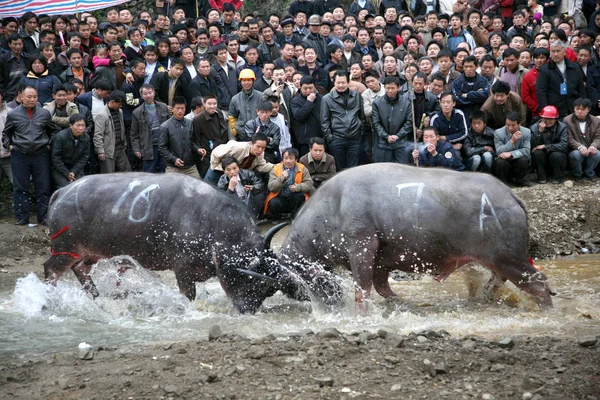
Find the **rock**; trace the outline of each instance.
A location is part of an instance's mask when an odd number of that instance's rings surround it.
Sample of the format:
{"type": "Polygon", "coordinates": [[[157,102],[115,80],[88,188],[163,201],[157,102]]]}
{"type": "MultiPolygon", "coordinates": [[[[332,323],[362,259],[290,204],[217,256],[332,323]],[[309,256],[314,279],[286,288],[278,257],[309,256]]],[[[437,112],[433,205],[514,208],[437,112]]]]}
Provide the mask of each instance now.
{"type": "Polygon", "coordinates": [[[178,390],[177,386],[169,384],[164,387],[165,392],[170,393],[177,393],[178,391],[178,390]]]}
{"type": "Polygon", "coordinates": [[[541,400],[543,399],[542,395],[538,394],[535,394],[531,400],[541,400]]]}
{"type": "Polygon", "coordinates": [[[585,337],[587,338],[583,338],[578,341],[578,344],[583,347],[591,347],[595,345],[597,343],[598,339],[597,337],[585,337]]]}
{"type": "Polygon", "coordinates": [[[361,333],[358,338],[358,344],[364,345],[368,343],[369,337],[368,333],[361,333]]]}
{"type": "Polygon", "coordinates": [[[392,364],[398,364],[400,361],[400,359],[396,357],[392,356],[385,356],[384,359],[387,363],[392,364]]]}
{"type": "Polygon", "coordinates": [[[163,350],[170,350],[172,348],[173,344],[174,343],[169,343],[163,346],[163,350]]]}
{"type": "Polygon", "coordinates": [[[319,333],[319,336],[323,338],[337,338],[341,335],[339,331],[335,328],[327,328],[319,333]]]}
{"type": "Polygon", "coordinates": [[[482,396],[482,400],[495,400],[495,398],[492,394],[486,393],[485,392],[482,396]]]}
{"type": "Polygon", "coordinates": [[[79,358],[82,360],[91,360],[94,358],[95,352],[94,350],[90,349],[91,350],[84,351],[80,351],[79,354],[79,358]]]}
{"type": "Polygon", "coordinates": [[[476,342],[472,340],[467,340],[463,342],[462,347],[462,348],[467,349],[472,349],[476,346],[476,342]]]}
{"type": "Polygon", "coordinates": [[[499,347],[509,349],[513,347],[514,345],[515,344],[513,339],[509,337],[505,338],[496,343],[499,347]]]}
{"type": "Polygon", "coordinates": [[[507,367],[505,365],[500,363],[495,363],[497,364],[493,364],[490,369],[491,372],[498,372],[503,370],[507,367]]]}
{"type": "Polygon", "coordinates": [[[427,359],[426,358],[423,362],[424,367],[424,371],[430,375],[431,377],[435,377],[437,375],[434,364],[429,360],[427,359]]]}
{"type": "Polygon", "coordinates": [[[177,354],[186,354],[187,352],[188,351],[184,348],[181,348],[177,350],[177,354]]]}
{"type": "Polygon", "coordinates": [[[438,374],[445,374],[448,372],[444,362],[439,362],[435,364],[435,372],[438,374]]]}
{"type": "Polygon", "coordinates": [[[211,383],[216,382],[220,380],[220,378],[218,374],[214,372],[212,372],[208,374],[206,382],[211,383]]]}
{"type": "Polygon", "coordinates": [[[560,374],[560,373],[564,373],[567,369],[566,367],[559,367],[561,368],[557,368],[555,371],[560,374]]]}
{"type": "Polygon", "coordinates": [[[386,330],[380,329],[377,331],[377,335],[381,338],[384,339],[388,336],[388,332],[386,330]]]}
{"type": "Polygon", "coordinates": [[[248,357],[252,359],[260,359],[264,358],[267,354],[265,349],[261,347],[253,351],[248,354],[248,357]]]}
{"type": "Polygon", "coordinates": [[[215,325],[211,327],[208,333],[208,339],[209,341],[213,341],[219,339],[222,335],[222,331],[219,325],[215,325]]]}
{"type": "Polygon", "coordinates": [[[568,180],[564,182],[563,185],[568,188],[573,188],[574,184],[573,181],[569,180],[568,180]]]}
{"type": "Polygon", "coordinates": [[[68,379],[64,377],[62,377],[58,379],[56,383],[58,385],[61,390],[66,390],[69,388],[68,379]]]}
{"type": "Polygon", "coordinates": [[[395,392],[393,391],[398,391],[402,390],[402,385],[400,384],[395,384],[391,387],[390,391],[395,392]]]}
{"type": "Polygon", "coordinates": [[[525,400],[530,400],[532,399],[534,395],[530,392],[525,392],[524,394],[523,392],[522,399],[525,400]]]}
{"type": "Polygon", "coordinates": [[[328,386],[330,387],[333,386],[334,380],[333,378],[329,377],[316,377],[315,380],[319,385],[319,387],[323,387],[328,386]]]}
{"type": "Polygon", "coordinates": [[[387,339],[390,344],[392,348],[399,348],[403,347],[404,343],[404,338],[398,335],[389,335],[388,334],[387,339]]]}
{"type": "Polygon", "coordinates": [[[423,343],[428,341],[429,339],[427,337],[420,335],[418,336],[416,337],[418,338],[416,338],[419,343],[423,343]]]}

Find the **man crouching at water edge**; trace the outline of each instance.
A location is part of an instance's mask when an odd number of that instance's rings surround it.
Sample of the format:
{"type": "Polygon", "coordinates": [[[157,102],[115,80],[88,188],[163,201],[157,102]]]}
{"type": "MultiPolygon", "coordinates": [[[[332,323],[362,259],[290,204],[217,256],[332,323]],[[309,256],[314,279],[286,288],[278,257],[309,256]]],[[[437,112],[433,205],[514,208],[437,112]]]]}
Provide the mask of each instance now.
{"type": "Polygon", "coordinates": [[[240,169],[238,160],[234,157],[230,156],[226,156],[221,163],[224,173],[220,178],[217,186],[219,190],[224,190],[229,194],[235,196],[245,203],[252,211],[254,218],[261,216],[265,198],[263,191],[264,187],[262,180],[253,171],[246,169],[240,169]]]}
{"type": "Polygon", "coordinates": [[[416,149],[412,151],[413,161],[416,163],[418,159],[418,166],[437,167],[441,167],[453,169],[459,171],[463,171],[465,168],[460,159],[457,155],[453,146],[448,142],[439,139],[439,131],[434,127],[427,127],[423,129],[423,138],[425,146],[421,151],[416,149]]]}
{"type": "Polygon", "coordinates": [[[297,162],[299,155],[298,149],[290,148],[283,151],[283,161],[275,166],[270,173],[268,187],[270,192],[266,200],[264,208],[264,214],[274,219],[280,219],[283,213],[291,213],[293,218],[297,212],[308,198],[310,192],[314,190],[313,183],[307,168],[303,165],[297,162]]]}
{"type": "Polygon", "coordinates": [[[206,149],[200,148],[197,144],[193,142],[193,134],[192,121],[183,117],[186,115],[186,102],[184,97],[174,97],[172,104],[172,108],[173,116],[160,125],[160,134],[158,146],[160,154],[165,160],[167,165],[166,169],[166,173],[178,173],[185,174],[200,179],[200,175],[196,166],[195,159],[196,155],[203,158],[206,154],[206,149]]]}
{"type": "Polygon", "coordinates": [[[211,157],[210,168],[205,177],[204,181],[213,185],[217,185],[218,181],[223,174],[223,170],[221,164],[225,156],[232,156],[239,160],[239,168],[252,170],[258,173],[269,173],[274,165],[265,161],[264,154],[268,141],[267,136],[262,133],[255,133],[251,138],[251,142],[239,142],[232,140],[215,148],[212,152],[211,157]]]}

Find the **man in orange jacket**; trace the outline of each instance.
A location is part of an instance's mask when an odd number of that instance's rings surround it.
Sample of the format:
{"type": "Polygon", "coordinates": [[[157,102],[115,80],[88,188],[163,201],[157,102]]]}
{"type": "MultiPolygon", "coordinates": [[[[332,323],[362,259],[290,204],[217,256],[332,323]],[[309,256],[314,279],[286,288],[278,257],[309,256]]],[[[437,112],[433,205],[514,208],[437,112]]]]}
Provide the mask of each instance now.
{"type": "Polygon", "coordinates": [[[293,217],[309,197],[308,193],[314,190],[313,183],[307,168],[303,165],[297,162],[299,156],[298,149],[290,148],[283,151],[283,161],[275,166],[271,171],[269,177],[268,188],[270,192],[265,202],[264,210],[264,214],[274,219],[280,219],[283,213],[291,213],[293,217]]]}

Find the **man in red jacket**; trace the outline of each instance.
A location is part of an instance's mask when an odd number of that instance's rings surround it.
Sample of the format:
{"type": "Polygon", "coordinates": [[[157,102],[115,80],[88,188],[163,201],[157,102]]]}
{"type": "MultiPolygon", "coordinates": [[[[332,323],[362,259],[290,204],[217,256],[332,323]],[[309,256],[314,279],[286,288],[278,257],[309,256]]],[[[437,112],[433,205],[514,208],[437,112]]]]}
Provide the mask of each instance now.
{"type": "Polygon", "coordinates": [[[540,68],[547,63],[549,56],[549,51],[544,48],[537,48],[533,50],[534,63],[534,67],[524,75],[521,86],[521,96],[523,101],[531,113],[533,119],[537,119],[539,116],[538,102],[536,92],[536,84],[540,68]]]}

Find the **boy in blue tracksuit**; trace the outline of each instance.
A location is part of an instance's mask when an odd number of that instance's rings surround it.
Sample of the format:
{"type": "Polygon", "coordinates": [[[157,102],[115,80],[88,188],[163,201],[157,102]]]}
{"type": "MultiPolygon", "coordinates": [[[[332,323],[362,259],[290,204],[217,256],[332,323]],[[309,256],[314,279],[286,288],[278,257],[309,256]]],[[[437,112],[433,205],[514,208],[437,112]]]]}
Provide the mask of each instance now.
{"type": "Polygon", "coordinates": [[[440,135],[436,128],[432,127],[428,127],[423,129],[423,139],[426,147],[420,150],[414,150],[412,154],[415,162],[418,160],[419,166],[436,167],[441,167],[453,169],[459,171],[465,170],[465,168],[451,144],[440,139],[440,135]]]}
{"type": "Polygon", "coordinates": [[[453,94],[449,93],[443,93],[440,100],[441,110],[431,118],[430,125],[436,129],[440,136],[440,141],[448,142],[453,146],[455,150],[460,151],[461,148],[464,141],[468,135],[468,129],[465,115],[461,110],[455,109],[456,100],[453,94]]]}

